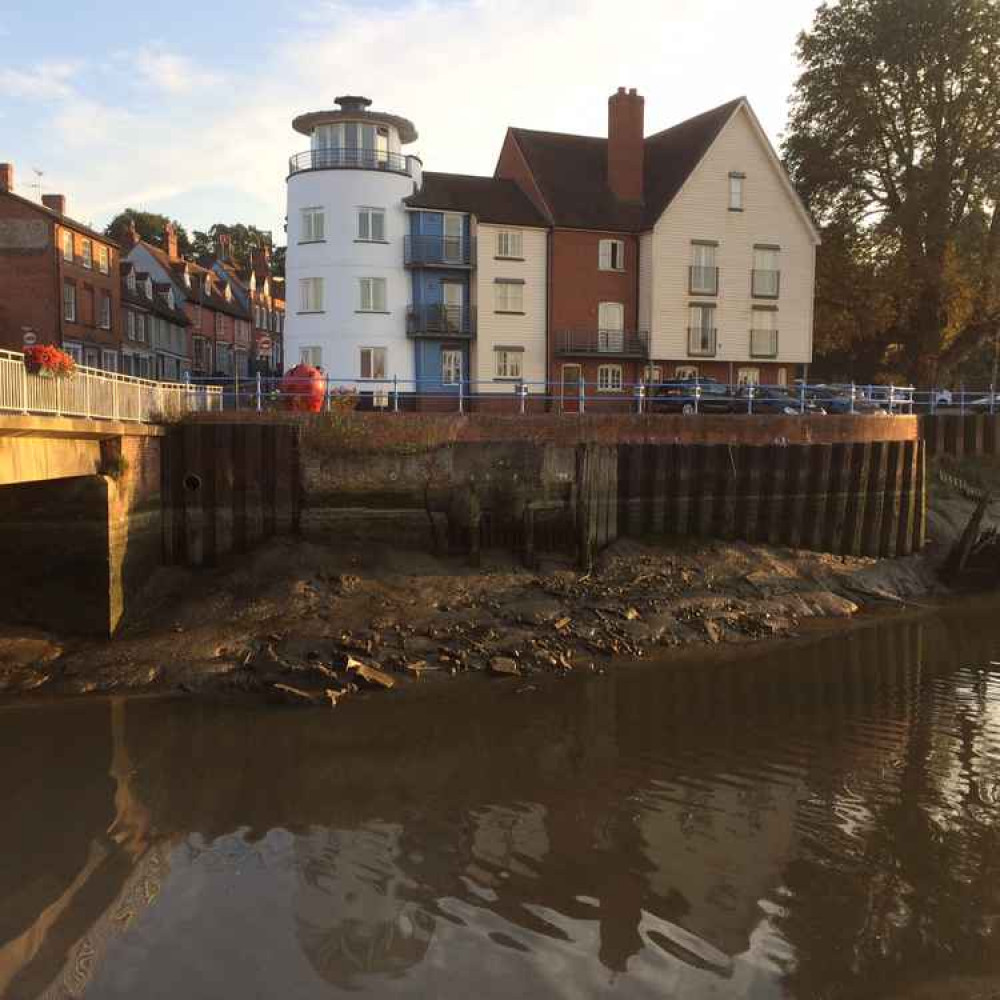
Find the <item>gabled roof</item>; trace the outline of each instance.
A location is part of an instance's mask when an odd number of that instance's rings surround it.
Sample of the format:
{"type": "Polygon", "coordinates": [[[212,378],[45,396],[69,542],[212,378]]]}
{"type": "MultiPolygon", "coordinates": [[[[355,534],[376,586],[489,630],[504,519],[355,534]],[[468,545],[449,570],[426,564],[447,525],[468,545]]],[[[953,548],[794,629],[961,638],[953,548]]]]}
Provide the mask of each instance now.
{"type": "Polygon", "coordinates": [[[154,257],[170,278],[179,297],[191,302],[246,320],[250,319],[249,311],[235,297],[228,301],[220,290],[222,279],[214,272],[198,264],[186,260],[171,259],[163,249],[145,241],[140,241],[141,245],[154,257]],[[182,275],[186,269],[199,280],[197,290],[185,287],[182,275]],[[212,276],[212,291],[207,296],[204,291],[204,279],[207,274],[212,276]]]}
{"type": "Polygon", "coordinates": [[[68,228],[75,230],[83,235],[99,241],[115,249],[119,249],[119,245],[116,241],[97,231],[85,225],[55,211],[42,204],[17,194],[12,191],[0,191],[0,195],[10,198],[33,209],[68,228]]]}
{"type": "Polygon", "coordinates": [[[407,207],[460,212],[473,214],[482,222],[534,227],[546,227],[546,221],[514,181],[491,177],[425,171],[422,176],[421,189],[403,200],[407,207]]]}
{"type": "Polygon", "coordinates": [[[644,198],[641,204],[619,201],[607,184],[607,138],[537,131],[518,128],[509,129],[530,169],[557,226],[603,230],[640,231],[651,228],[683,186],[724,126],[746,99],[738,98],[644,139],[644,198]]]}

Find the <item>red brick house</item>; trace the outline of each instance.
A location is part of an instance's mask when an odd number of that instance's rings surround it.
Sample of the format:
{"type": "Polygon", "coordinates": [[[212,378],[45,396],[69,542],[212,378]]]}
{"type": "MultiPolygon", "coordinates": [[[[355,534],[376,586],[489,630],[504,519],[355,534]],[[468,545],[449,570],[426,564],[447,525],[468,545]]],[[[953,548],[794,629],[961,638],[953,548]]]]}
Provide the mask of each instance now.
{"type": "Polygon", "coordinates": [[[59,344],[79,363],[112,371],[119,371],[121,342],[120,311],[119,248],[113,241],[66,215],[66,201],[63,195],[43,195],[42,205],[15,193],[12,164],[0,164],[0,347],[19,351],[30,342],[59,344]]]}
{"type": "Polygon", "coordinates": [[[189,320],[187,350],[191,375],[198,377],[232,378],[237,374],[244,376],[248,370],[250,346],[250,312],[235,293],[232,280],[201,264],[185,260],[180,256],[176,231],[172,225],[167,225],[162,248],[134,237],[127,260],[148,274],[157,282],[169,286],[177,303],[189,320]]]}

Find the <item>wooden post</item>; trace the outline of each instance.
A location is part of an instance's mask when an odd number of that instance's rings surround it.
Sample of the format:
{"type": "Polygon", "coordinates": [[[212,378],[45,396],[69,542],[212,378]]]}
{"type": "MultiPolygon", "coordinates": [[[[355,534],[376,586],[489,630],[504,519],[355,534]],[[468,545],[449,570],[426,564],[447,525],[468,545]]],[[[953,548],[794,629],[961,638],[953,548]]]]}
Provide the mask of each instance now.
{"type": "Polygon", "coordinates": [[[908,441],[903,444],[902,463],[902,482],[900,500],[900,510],[895,552],[896,556],[906,556],[912,554],[913,548],[916,511],[918,472],[918,449],[920,442],[908,441]]]}
{"type": "Polygon", "coordinates": [[[787,471],[789,458],[787,446],[776,446],[769,449],[769,457],[773,460],[768,474],[769,488],[765,502],[766,530],[766,540],[770,545],[780,545],[784,535],[784,525],[787,471]]]}
{"type": "Polygon", "coordinates": [[[882,531],[882,521],[885,504],[885,496],[888,465],[888,442],[880,441],[872,443],[870,474],[863,533],[863,546],[861,554],[873,557],[880,555],[882,531]]]}
{"type": "Polygon", "coordinates": [[[848,554],[859,556],[864,553],[864,529],[871,460],[872,444],[865,442],[850,445],[851,465],[844,530],[845,534],[845,544],[844,551],[848,554]]]}
{"type": "Polygon", "coordinates": [[[810,452],[813,446],[801,445],[792,445],[787,449],[789,453],[789,469],[787,475],[787,498],[785,506],[784,533],[787,544],[793,548],[800,548],[808,534],[804,525],[806,506],[806,494],[809,478],[810,452]]]}
{"type": "Polygon", "coordinates": [[[761,535],[760,524],[763,456],[768,453],[768,449],[757,446],[747,446],[744,450],[744,460],[747,467],[744,490],[740,505],[740,515],[738,519],[738,530],[740,537],[751,543],[758,541],[761,535]]]}
{"type": "Polygon", "coordinates": [[[838,442],[831,447],[831,473],[822,547],[834,553],[843,554],[850,551],[850,547],[847,543],[847,533],[846,529],[851,481],[851,467],[852,445],[838,442]]]}
{"type": "Polygon", "coordinates": [[[894,441],[887,443],[888,463],[884,491],[881,532],[878,555],[887,557],[896,555],[897,544],[902,507],[902,498],[904,463],[904,442],[894,441]]]}
{"type": "Polygon", "coordinates": [[[802,544],[815,551],[823,551],[826,546],[827,513],[831,503],[830,490],[833,445],[813,445],[810,450],[812,457],[810,481],[810,494],[807,506],[806,521],[802,544]]]}

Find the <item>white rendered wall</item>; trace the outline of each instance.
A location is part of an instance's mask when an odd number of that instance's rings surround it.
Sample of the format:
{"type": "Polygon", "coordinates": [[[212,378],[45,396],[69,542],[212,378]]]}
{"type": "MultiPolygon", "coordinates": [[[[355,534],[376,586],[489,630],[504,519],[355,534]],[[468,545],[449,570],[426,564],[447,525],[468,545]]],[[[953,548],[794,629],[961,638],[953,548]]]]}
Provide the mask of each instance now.
{"type": "Polygon", "coordinates": [[[330,169],[301,172],[288,178],[285,359],[288,369],[300,361],[300,348],[318,346],[322,349],[322,364],[331,379],[346,381],[360,377],[360,348],[384,346],[387,350],[387,375],[407,382],[414,378],[414,351],[405,329],[409,289],[408,274],[403,266],[403,242],[407,220],[401,200],[414,192],[412,177],[378,170],[330,169]],[[385,244],[358,241],[357,210],[360,206],[385,209],[385,244]],[[386,278],[386,314],[360,313],[359,279],[364,277],[386,278]],[[317,314],[301,313],[300,279],[321,277],[324,281],[324,312],[317,314]],[[325,241],[302,244],[302,208],[323,207],[325,214],[325,241]]]}
{"type": "Polygon", "coordinates": [[[474,278],[478,326],[472,368],[472,379],[479,382],[476,392],[512,392],[509,384],[492,382],[495,377],[494,347],[499,346],[523,347],[522,376],[531,393],[543,393],[546,374],[546,335],[547,303],[546,298],[547,230],[479,223],[477,230],[477,268],[474,278]],[[496,278],[522,279],[525,283],[523,287],[524,315],[495,313],[494,282],[496,278]],[[522,234],[522,260],[497,259],[497,233],[503,230],[519,230],[522,234]]]}

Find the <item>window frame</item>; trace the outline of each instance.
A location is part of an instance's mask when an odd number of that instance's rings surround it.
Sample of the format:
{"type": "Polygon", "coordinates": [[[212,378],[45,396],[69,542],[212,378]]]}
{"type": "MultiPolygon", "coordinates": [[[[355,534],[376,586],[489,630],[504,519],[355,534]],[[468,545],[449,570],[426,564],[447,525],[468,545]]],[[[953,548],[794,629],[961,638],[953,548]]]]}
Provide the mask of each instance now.
{"type": "Polygon", "coordinates": [[[75,240],[73,232],[68,229],[62,229],[61,234],[61,254],[64,262],[71,263],[75,262],[75,240]]]}
{"type": "Polygon", "coordinates": [[[501,380],[518,381],[523,381],[523,367],[524,352],[523,348],[517,348],[502,346],[494,346],[493,350],[494,356],[494,378],[501,380]],[[516,360],[516,366],[510,364],[516,360]],[[512,370],[515,366],[517,371],[512,370]]]}
{"type": "Polygon", "coordinates": [[[305,244],[325,242],[325,206],[306,206],[300,209],[300,235],[299,244],[305,244]],[[317,228],[316,222],[317,218],[320,222],[317,228]],[[319,235],[316,234],[319,229],[319,235]]]}
{"type": "Polygon", "coordinates": [[[745,186],[746,174],[739,171],[731,171],[728,176],[728,190],[727,199],[729,211],[738,212],[744,211],[745,207],[745,186]]]}
{"type": "Polygon", "coordinates": [[[384,346],[361,346],[359,350],[359,379],[378,381],[387,381],[388,363],[388,348],[384,346]],[[368,374],[365,374],[366,356],[367,360],[368,374]],[[376,359],[380,359],[381,365],[376,365],[376,359]],[[381,374],[376,373],[381,367],[381,374]]]}
{"type": "Polygon", "coordinates": [[[597,377],[597,392],[622,392],[624,383],[623,376],[623,366],[619,364],[606,363],[598,366],[597,377]],[[607,375],[607,384],[602,384],[605,375],[607,375]],[[610,378],[613,374],[617,378],[610,378]]]}
{"type": "Polygon", "coordinates": [[[88,270],[93,270],[93,244],[92,240],[84,238],[81,244],[81,265],[88,270]]]}
{"type": "Polygon", "coordinates": [[[758,299],[777,300],[780,296],[781,271],[780,262],[781,247],[774,245],[755,244],[753,248],[753,254],[751,274],[751,298],[758,299]],[[766,289],[758,289],[758,275],[766,275],[773,275],[773,284],[766,289]],[[762,255],[767,255],[774,267],[766,268],[757,267],[762,255]]]}
{"type": "Polygon", "coordinates": [[[75,282],[64,280],[63,285],[63,296],[62,317],[64,322],[69,322],[76,323],[78,312],[77,290],[75,282]]]}
{"type": "Polygon", "coordinates": [[[387,305],[387,279],[383,276],[358,277],[359,287],[358,313],[386,314],[389,312],[387,305]],[[375,308],[379,304],[375,289],[381,289],[381,308],[375,308]],[[365,305],[366,291],[367,289],[368,306],[365,305]]]}
{"type": "MultiPolygon", "coordinates": [[[[464,374],[464,359],[462,350],[454,348],[442,348],[441,353],[441,384],[444,386],[458,386],[462,383],[464,374]],[[457,368],[457,377],[446,377],[445,355],[450,359],[457,357],[458,361],[457,368]]],[[[456,374],[453,366],[449,364],[452,375],[456,374]]]]}
{"type": "Polygon", "coordinates": [[[305,277],[299,279],[299,299],[300,303],[299,314],[319,314],[325,312],[325,283],[323,277],[305,277]],[[307,294],[307,288],[311,290],[311,294],[307,294]]]}
{"type": "Polygon", "coordinates": [[[100,329],[109,330],[112,328],[112,302],[110,293],[102,290],[100,294],[98,325],[100,329]]]}
{"type": "Polygon", "coordinates": [[[688,294],[693,295],[703,295],[718,296],[719,289],[718,242],[705,240],[691,240],[691,263],[689,269],[689,277],[688,294]],[[699,277],[711,277],[710,284],[698,283],[699,277]]]}
{"type": "Polygon", "coordinates": [[[387,224],[386,211],[384,207],[362,205],[357,207],[356,216],[356,242],[385,244],[389,242],[387,236],[387,224]],[[376,238],[373,234],[373,220],[377,217],[381,217],[381,236],[376,238]],[[367,235],[362,232],[362,219],[366,219],[367,235]]]}
{"type": "Polygon", "coordinates": [[[494,278],[494,314],[525,315],[524,302],[524,293],[525,283],[521,280],[494,278]],[[516,301],[511,301],[512,289],[517,289],[517,293],[513,296],[516,301]]]}
{"type": "Polygon", "coordinates": [[[110,249],[105,245],[101,244],[98,248],[98,268],[99,272],[106,275],[110,273],[110,249]]]}
{"type": "Polygon", "coordinates": [[[105,371],[117,373],[119,370],[119,363],[118,352],[112,349],[106,348],[102,348],[100,357],[101,361],[101,369],[105,371]],[[109,357],[113,360],[113,367],[106,367],[106,362],[109,357]]]}
{"type": "Polygon", "coordinates": [[[688,307],[689,313],[687,347],[687,354],[691,357],[716,357],[718,350],[718,344],[716,311],[717,307],[715,303],[689,302],[688,307]],[[700,333],[702,342],[707,331],[711,333],[711,347],[696,350],[692,350],[692,335],[696,332],[700,333]],[[692,323],[694,310],[699,310],[702,316],[702,322],[696,326],[692,323]],[[705,325],[704,318],[707,315],[711,317],[711,325],[705,325]]]}
{"type": "Polygon", "coordinates": [[[502,260],[524,260],[523,247],[523,229],[501,229],[496,232],[495,259],[502,260]],[[503,248],[506,243],[506,250],[503,248]]]}
{"type": "Polygon", "coordinates": [[[625,239],[603,238],[599,240],[599,253],[598,270],[620,273],[626,271],[625,258],[625,239]],[[616,258],[619,259],[616,267],[616,258]]]}

